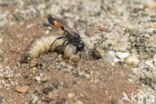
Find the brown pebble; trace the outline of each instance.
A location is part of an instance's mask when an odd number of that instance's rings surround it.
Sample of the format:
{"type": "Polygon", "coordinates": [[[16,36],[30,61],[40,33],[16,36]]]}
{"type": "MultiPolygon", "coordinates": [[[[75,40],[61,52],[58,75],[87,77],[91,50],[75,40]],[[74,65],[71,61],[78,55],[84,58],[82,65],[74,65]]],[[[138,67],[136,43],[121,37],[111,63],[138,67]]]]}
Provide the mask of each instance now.
{"type": "Polygon", "coordinates": [[[95,59],[101,59],[102,57],[102,56],[98,50],[94,49],[92,50],[91,51],[91,56],[95,59]]]}
{"type": "Polygon", "coordinates": [[[30,61],[30,66],[29,64],[30,68],[38,66],[37,65],[37,59],[35,58],[30,61]]]}
{"type": "Polygon", "coordinates": [[[78,100],[74,103],[77,104],[84,104],[82,101],[78,100]]]}
{"type": "Polygon", "coordinates": [[[75,95],[75,93],[68,93],[68,97],[71,98],[73,98],[75,95]]]}
{"type": "Polygon", "coordinates": [[[53,92],[49,92],[48,95],[48,99],[52,100],[53,96],[53,92]]]}
{"type": "Polygon", "coordinates": [[[17,92],[22,93],[27,93],[29,88],[29,87],[25,85],[23,86],[16,86],[15,89],[17,92]]]}

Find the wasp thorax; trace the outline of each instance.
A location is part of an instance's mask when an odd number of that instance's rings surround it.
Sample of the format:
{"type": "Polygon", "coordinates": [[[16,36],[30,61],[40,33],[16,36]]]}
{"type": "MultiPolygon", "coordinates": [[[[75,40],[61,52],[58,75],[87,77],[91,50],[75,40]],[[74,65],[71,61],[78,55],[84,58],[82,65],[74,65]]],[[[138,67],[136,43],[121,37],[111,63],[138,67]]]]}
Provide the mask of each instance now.
{"type": "Polygon", "coordinates": [[[80,35],[79,34],[75,32],[74,35],[75,39],[80,40],[80,35]]]}

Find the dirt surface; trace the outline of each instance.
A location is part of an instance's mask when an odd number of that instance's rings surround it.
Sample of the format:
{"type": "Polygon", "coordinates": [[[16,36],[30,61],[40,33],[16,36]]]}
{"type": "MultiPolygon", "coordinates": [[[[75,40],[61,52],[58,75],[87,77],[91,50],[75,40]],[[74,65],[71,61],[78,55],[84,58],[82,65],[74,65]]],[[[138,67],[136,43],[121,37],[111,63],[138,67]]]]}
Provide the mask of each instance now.
{"type": "MultiPolygon", "coordinates": [[[[29,63],[24,66],[19,66],[19,61],[24,50],[31,41],[36,37],[37,37],[43,34],[38,28],[36,21],[46,21],[46,18],[39,18],[31,20],[25,24],[8,27],[3,33],[4,38],[3,45],[0,46],[3,51],[1,62],[2,67],[8,66],[12,73],[9,78],[4,77],[0,78],[6,81],[3,88],[1,88],[1,94],[3,94],[3,98],[4,104],[8,104],[12,103],[15,104],[31,103],[34,96],[39,96],[37,101],[39,104],[46,103],[63,104],[67,102],[70,104],[73,104],[77,102],[82,102],[85,104],[98,104],[104,102],[110,102],[115,100],[117,101],[123,98],[122,93],[127,93],[135,92],[137,88],[136,82],[131,82],[127,79],[132,79],[127,75],[133,74],[129,70],[119,65],[113,66],[105,60],[94,60],[86,61],[84,64],[82,59],[76,66],[74,65],[75,70],[81,71],[76,73],[72,73],[72,71],[67,72],[61,69],[59,70],[54,67],[58,63],[55,58],[50,53],[46,55],[41,55],[37,60],[42,62],[39,68],[34,69],[29,67],[29,63]],[[28,86],[28,91],[25,93],[20,93],[15,90],[16,86],[28,86]],[[82,76],[76,74],[85,71],[90,74],[89,79],[82,75],[82,76]],[[36,82],[35,78],[38,77],[37,76],[47,80],[44,82],[36,82]],[[30,23],[35,25],[30,28],[26,28],[26,25],[30,24],[30,23]],[[51,98],[47,97],[49,93],[52,93],[51,98]],[[70,99],[70,94],[75,95],[70,99]],[[52,56],[55,60],[50,60],[52,56]],[[80,66],[81,70],[77,68],[80,66]],[[45,63],[46,67],[43,67],[45,63]]],[[[61,61],[66,61],[62,59],[61,61]]]]}
{"type": "Polygon", "coordinates": [[[119,1],[111,0],[99,0],[95,1],[91,0],[77,0],[77,2],[70,0],[65,1],[59,0],[48,0],[44,1],[40,0],[15,0],[11,1],[7,0],[6,1],[0,0],[0,104],[134,104],[147,103],[155,104],[156,98],[155,92],[156,84],[156,43],[155,35],[156,31],[155,20],[156,16],[155,7],[155,1],[149,0],[144,1],[140,0],[117,0],[119,1]],[[64,32],[48,24],[47,17],[50,15],[61,19],[74,29],[79,31],[80,35],[86,46],[85,51],[81,56],[85,55],[85,61],[82,57],[79,62],[75,63],[63,58],[63,54],[55,52],[42,53],[40,56],[31,60],[27,63],[21,64],[20,60],[27,47],[28,47],[32,40],[38,37],[50,34],[59,34],[64,32]],[[133,100],[133,95],[138,96],[133,100]],[[151,98],[154,100],[149,100],[151,98]]]}

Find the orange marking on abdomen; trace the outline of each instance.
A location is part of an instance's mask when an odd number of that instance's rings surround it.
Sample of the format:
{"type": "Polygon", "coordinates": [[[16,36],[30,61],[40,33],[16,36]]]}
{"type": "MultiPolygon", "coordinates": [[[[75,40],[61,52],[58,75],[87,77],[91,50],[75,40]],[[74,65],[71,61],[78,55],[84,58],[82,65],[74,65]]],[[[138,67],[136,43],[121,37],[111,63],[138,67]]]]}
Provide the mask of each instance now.
{"type": "Polygon", "coordinates": [[[55,20],[54,22],[54,26],[56,26],[58,28],[62,28],[63,27],[59,22],[55,20]]]}

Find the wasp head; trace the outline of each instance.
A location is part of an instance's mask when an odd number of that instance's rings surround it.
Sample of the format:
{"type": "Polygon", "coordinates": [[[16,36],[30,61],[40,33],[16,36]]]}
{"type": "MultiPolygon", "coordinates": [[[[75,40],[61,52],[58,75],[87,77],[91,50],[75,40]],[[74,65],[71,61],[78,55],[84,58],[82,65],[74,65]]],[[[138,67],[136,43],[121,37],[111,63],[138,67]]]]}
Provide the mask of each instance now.
{"type": "Polygon", "coordinates": [[[79,51],[83,51],[83,50],[85,46],[84,42],[83,41],[79,41],[81,42],[78,42],[76,46],[78,52],[79,51]]]}

